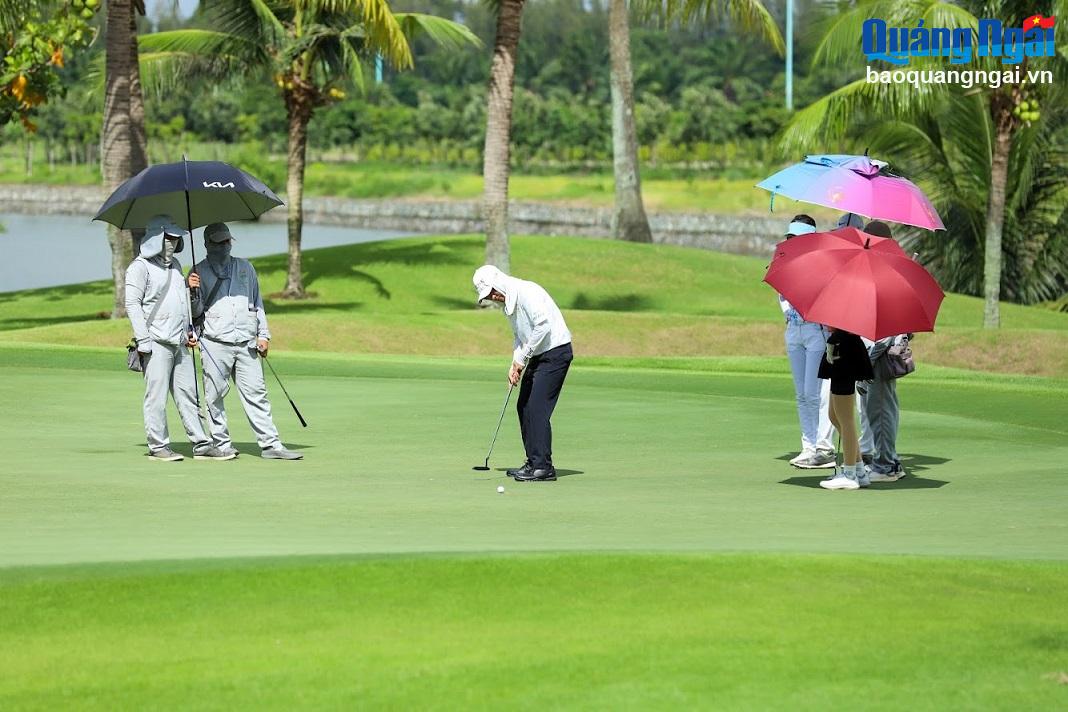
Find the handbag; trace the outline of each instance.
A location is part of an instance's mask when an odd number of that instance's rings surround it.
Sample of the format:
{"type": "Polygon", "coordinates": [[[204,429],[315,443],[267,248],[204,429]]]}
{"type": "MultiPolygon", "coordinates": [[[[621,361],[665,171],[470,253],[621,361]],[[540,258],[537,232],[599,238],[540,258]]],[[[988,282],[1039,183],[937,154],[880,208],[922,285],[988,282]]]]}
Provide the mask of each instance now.
{"type": "MultiPolygon", "coordinates": [[[[126,363],[127,369],[134,372],[143,373],[144,369],[143,356],[139,351],[136,336],[132,336],[127,345],[127,359],[126,363]]],[[[167,277],[161,297],[157,301],[146,320],[146,330],[150,329],[151,324],[158,313],[164,298],[168,294],[174,270],[173,268],[169,268],[167,277]]]]}
{"type": "Polygon", "coordinates": [[[912,351],[910,345],[910,338],[906,336],[898,342],[896,342],[887,349],[886,354],[886,359],[887,365],[891,378],[896,379],[901,378],[915,371],[916,368],[912,351]]]}

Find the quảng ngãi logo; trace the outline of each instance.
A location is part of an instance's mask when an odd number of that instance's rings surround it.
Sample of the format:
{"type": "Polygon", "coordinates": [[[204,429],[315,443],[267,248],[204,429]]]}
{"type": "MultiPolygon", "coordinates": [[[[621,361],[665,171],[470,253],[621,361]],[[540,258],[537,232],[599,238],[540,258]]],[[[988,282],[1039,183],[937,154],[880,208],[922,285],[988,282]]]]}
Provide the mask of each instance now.
{"type": "Polygon", "coordinates": [[[1003,64],[1018,64],[1028,57],[1055,57],[1055,17],[1047,17],[1037,14],[1025,19],[1020,27],[1007,27],[998,19],[984,18],[979,20],[977,30],[967,28],[925,27],[922,19],[913,27],[889,27],[884,19],[874,18],[866,20],[862,27],[862,50],[869,61],[880,60],[896,65],[906,65],[914,57],[948,57],[951,64],[967,64],[977,56],[1000,58],[1003,64]]]}

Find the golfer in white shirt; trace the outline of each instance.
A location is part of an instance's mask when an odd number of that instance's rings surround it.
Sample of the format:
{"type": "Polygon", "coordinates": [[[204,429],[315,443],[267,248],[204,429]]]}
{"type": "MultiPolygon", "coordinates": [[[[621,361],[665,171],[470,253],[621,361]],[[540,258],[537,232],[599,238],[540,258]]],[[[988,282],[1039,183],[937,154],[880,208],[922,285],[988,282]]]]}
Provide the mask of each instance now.
{"type": "Polygon", "coordinates": [[[527,461],[522,467],[507,472],[518,481],[556,481],[556,474],[552,459],[552,434],[550,421],[573,357],[570,333],[559,309],[547,292],[538,284],[509,276],[493,266],[485,265],[474,272],[473,281],[479,302],[487,299],[501,303],[514,333],[513,353],[508,379],[511,386],[520,385],[517,408],[527,461]]]}

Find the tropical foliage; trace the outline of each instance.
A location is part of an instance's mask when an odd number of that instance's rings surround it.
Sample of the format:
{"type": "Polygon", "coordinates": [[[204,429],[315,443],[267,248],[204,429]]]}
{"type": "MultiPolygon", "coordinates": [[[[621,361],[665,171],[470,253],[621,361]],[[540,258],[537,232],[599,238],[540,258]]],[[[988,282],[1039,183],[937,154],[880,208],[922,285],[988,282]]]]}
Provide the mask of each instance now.
{"type": "Polygon", "coordinates": [[[254,82],[273,81],[285,109],[288,140],[288,170],[287,189],[290,268],[284,294],[297,298],[305,296],[301,266],[302,196],[309,123],[317,109],[345,97],[345,85],[364,86],[364,63],[379,56],[401,71],[414,65],[409,40],[422,33],[438,44],[455,48],[478,41],[463,25],[422,13],[394,13],[387,0],[216,0],[206,12],[212,29],[189,29],[157,33],[144,38],[142,62],[147,82],[162,86],[173,85],[190,74],[213,78],[243,76],[254,82]]]}
{"type": "MultiPolygon", "coordinates": [[[[827,94],[798,113],[783,131],[780,146],[786,155],[842,150],[843,144],[878,149],[927,187],[947,226],[947,234],[912,234],[907,238],[946,287],[986,297],[985,325],[995,328],[999,323],[998,301],[1002,296],[1028,303],[1053,298],[1068,288],[1068,252],[1065,248],[1068,202],[1064,179],[1068,166],[1068,126],[1064,108],[1068,64],[1063,45],[1055,58],[1032,58],[1024,69],[1051,71],[1053,83],[969,87],[930,83],[921,85],[869,83],[863,77],[827,94]]],[[[828,64],[858,70],[864,60],[857,46],[865,19],[883,18],[889,26],[914,26],[921,20],[928,26],[977,30],[979,17],[999,17],[1006,26],[1017,27],[1032,14],[1061,14],[1068,6],[1064,0],[1031,3],[918,0],[873,0],[849,7],[832,21],[813,57],[813,64],[828,64]]],[[[990,72],[1006,69],[998,57],[977,57],[965,68],[990,72]]],[[[946,69],[944,58],[912,58],[912,70],[946,69]]]]}
{"type": "Polygon", "coordinates": [[[68,55],[87,46],[95,36],[87,21],[94,18],[100,6],[100,0],[65,0],[61,2],[35,2],[31,0],[0,0],[0,127],[14,120],[20,121],[27,130],[37,130],[30,114],[50,97],[61,93],[63,88],[58,71],[63,68],[68,55]]]}

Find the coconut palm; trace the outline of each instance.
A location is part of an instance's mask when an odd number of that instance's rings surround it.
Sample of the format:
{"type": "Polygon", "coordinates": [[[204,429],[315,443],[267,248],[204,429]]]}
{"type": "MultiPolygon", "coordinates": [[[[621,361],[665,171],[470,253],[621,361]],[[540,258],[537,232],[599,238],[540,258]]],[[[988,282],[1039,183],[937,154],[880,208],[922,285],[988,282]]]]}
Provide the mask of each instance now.
{"type": "MultiPolygon", "coordinates": [[[[105,87],[101,150],[105,186],[109,193],[146,166],[146,145],[143,102],[141,98],[135,12],[145,13],[142,0],[111,0],[107,3],[105,87]]],[[[125,271],[133,256],[135,243],[141,235],[108,225],[108,238],[112,254],[113,298],[112,318],[125,318],[124,295],[125,271]]]]}
{"type": "MultiPolygon", "coordinates": [[[[630,52],[629,14],[627,0],[609,0],[609,37],[613,162],[615,185],[615,201],[611,222],[613,238],[641,242],[652,242],[652,237],[641,194],[632,71],[630,52]]],[[[687,22],[728,17],[748,30],[753,30],[782,54],[784,47],[782,37],[774,20],[760,0],[636,0],[634,9],[641,18],[687,22]]]]}
{"type": "Polygon", "coordinates": [[[439,44],[456,47],[479,44],[478,39],[464,26],[444,19],[417,13],[394,13],[387,0],[213,0],[205,10],[212,29],[180,30],[142,37],[142,67],[151,73],[151,81],[165,83],[190,72],[219,77],[269,78],[274,82],[285,105],[288,122],[287,184],[289,269],[283,296],[294,298],[305,297],[301,266],[302,200],[309,123],[318,108],[344,96],[341,86],[348,82],[363,88],[365,61],[380,55],[396,69],[408,69],[414,64],[408,40],[421,32],[439,44]]]}
{"type": "MultiPolygon", "coordinates": [[[[983,86],[967,89],[951,84],[881,84],[859,79],[827,95],[796,114],[783,133],[781,147],[788,155],[839,147],[841,141],[863,129],[897,152],[884,157],[916,165],[926,172],[922,177],[944,217],[948,232],[941,246],[934,239],[922,240],[926,258],[948,286],[984,295],[984,327],[1000,326],[999,302],[1005,276],[1024,280],[1006,287],[1005,297],[1031,301],[1057,287],[1057,267],[1040,279],[1020,271],[1058,242],[1057,238],[1039,243],[1043,229],[1064,223],[1065,193],[1050,177],[1063,174],[1065,130],[1059,104],[1063,105],[1068,68],[1063,46],[1059,57],[1029,60],[1023,70],[1048,69],[1056,75],[1054,85],[1004,84],[996,89],[983,86]],[[1041,97],[1043,111],[1032,113],[1032,102],[1041,97]]],[[[813,63],[846,65],[863,61],[856,44],[866,18],[883,18],[889,26],[911,27],[922,19],[926,26],[977,29],[979,17],[998,17],[1006,27],[1020,27],[1024,19],[1034,14],[1060,14],[1068,10],[1066,0],[1021,4],[1005,0],[994,1],[879,0],[861,3],[838,15],[819,45],[813,63]]],[[[910,70],[947,69],[943,58],[913,58],[910,70]]],[[[1005,70],[999,58],[977,57],[966,69],[1005,70]]]]}
{"type": "Polygon", "coordinates": [[[497,22],[487,99],[487,119],[483,161],[484,192],[483,212],[486,234],[485,261],[508,273],[510,259],[507,227],[508,213],[508,187],[510,168],[510,144],[515,66],[521,27],[521,18],[525,0],[493,0],[497,22]]]}

